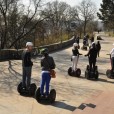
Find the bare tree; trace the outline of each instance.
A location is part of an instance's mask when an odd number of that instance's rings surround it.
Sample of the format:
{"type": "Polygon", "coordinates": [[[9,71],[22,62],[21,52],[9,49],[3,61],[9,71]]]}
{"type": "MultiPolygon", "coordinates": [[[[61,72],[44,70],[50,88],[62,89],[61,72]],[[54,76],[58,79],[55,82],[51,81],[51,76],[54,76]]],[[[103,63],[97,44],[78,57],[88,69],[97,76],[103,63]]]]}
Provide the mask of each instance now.
{"type": "Polygon", "coordinates": [[[29,0],[29,4],[30,5],[26,6],[20,2],[22,0],[0,0],[0,21],[1,19],[0,26],[0,32],[1,48],[9,48],[16,47],[19,43],[22,40],[28,37],[34,30],[37,25],[43,21],[46,17],[44,18],[40,16],[40,11],[41,13],[42,7],[43,5],[41,0],[29,0]]]}
{"type": "Polygon", "coordinates": [[[64,26],[66,21],[68,20],[68,13],[67,15],[68,11],[68,10],[70,6],[64,2],[58,2],[57,0],[53,2],[48,4],[47,5],[43,12],[42,13],[43,18],[44,17],[48,17],[46,16],[50,15],[50,18],[48,20],[48,26],[51,31],[52,36],[56,36],[54,37],[59,38],[61,36],[62,38],[62,34],[64,31],[62,30],[65,30],[65,26],[64,26]]]}
{"type": "Polygon", "coordinates": [[[86,30],[87,24],[89,21],[94,19],[95,17],[96,11],[96,7],[94,3],[90,0],[84,0],[79,4],[81,5],[77,6],[77,10],[78,10],[80,18],[83,22],[84,28],[83,26],[84,32],[84,36],[86,34],[86,30]]]}

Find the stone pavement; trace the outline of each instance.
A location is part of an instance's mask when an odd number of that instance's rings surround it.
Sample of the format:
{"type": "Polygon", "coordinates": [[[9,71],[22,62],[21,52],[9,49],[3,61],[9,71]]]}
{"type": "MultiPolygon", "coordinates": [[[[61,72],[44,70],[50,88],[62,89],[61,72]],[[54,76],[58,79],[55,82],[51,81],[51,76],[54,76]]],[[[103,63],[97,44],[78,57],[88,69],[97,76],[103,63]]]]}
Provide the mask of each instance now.
{"type": "Polygon", "coordinates": [[[89,99],[85,102],[79,106],[80,107],[76,109],[72,114],[113,114],[114,112],[114,92],[102,92],[101,94],[94,98],[93,96],[91,99],[89,99]]]}
{"type": "MultiPolygon", "coordinates": [[[[100,56],[100,58],[98,58],[98,66],[100,74],[99,81],[94,81],[86,80],[84,77],[84,72],[88,63],[88,59],[84,56],[80,56],[78,67],[81,68],[82,72],[81,78],[77,78],[68,76],[67,72],[68,66],[69,68],[72,64],[70,60],[71,58],[71,48],[66,49],[52,54],[56,62],[57,67],[56,69],[57,73],[57,77],[56,79],[52,79],[51,84],[51,88],[55,88],[57,92],[57,97],[56,102],[52,105],[45,105],[37,103],[37,101],[33,98],[24,97],[19,95],[17,91],[17,85],[20,83],[22,75],[22,70],[21,65],[22,67],[21,61],[11,61],[1,62],[0,65],[0,114],[72,114],[72,112],[88,99],[92,97],[97,98],[98,95],[102,94],[102,92],[114,92],[114,80],[110,79],[107,78],[105,74],[107,69],[110,68],[110,63],[109,56],[105,55],[113,48],[112,43],[114,42],[114,38],[108,37],[103,33],[101,33],[102,38],[103,37],[104,41],[102,41],[102,50],[100,56]]],[[[40,58],[35,58],[37,59],[33,59],[34,63],[32,75],[32,82],[35,82],[39,87],[40,83],[40,74],[41,70],[40,65],[40,58]]],[[[88,52],[80,50],[80,53],[86,54],[88,52]]]]}

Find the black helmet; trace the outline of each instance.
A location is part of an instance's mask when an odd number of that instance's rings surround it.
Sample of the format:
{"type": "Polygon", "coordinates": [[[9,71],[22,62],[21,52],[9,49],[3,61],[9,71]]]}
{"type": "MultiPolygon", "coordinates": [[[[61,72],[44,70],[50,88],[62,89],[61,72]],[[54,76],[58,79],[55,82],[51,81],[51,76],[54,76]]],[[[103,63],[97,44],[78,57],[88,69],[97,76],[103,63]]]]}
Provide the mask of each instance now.
{"type": "Polygon", "coordinates": [[[44,55],[48,55],[49,51],[47,48],[43,48],[42,50],[41,48],[41,54],[44,55]]]}

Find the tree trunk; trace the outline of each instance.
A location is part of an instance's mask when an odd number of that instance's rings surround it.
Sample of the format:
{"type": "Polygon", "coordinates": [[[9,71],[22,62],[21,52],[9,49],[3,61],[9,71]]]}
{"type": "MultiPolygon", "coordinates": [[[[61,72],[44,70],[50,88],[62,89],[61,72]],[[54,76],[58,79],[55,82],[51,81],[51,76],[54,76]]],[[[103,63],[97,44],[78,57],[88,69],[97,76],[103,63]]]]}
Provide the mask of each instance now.
{"type": "Polygon", "coordinates": [[[84,35],[86,35],[86,30],[87,20],[85,18],[84,25],[84,35]]]}

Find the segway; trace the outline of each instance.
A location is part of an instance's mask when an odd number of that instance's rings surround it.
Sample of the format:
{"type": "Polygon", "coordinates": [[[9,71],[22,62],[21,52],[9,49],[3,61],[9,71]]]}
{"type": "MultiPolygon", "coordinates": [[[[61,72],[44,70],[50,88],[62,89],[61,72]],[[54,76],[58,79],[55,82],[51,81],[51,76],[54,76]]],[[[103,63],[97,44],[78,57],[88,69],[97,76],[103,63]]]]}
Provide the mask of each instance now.
{"type": "MultiPolygon", "coordinates": [[[[71,66],[68,70],[68,75],[71,76],[80,77],[81,75],[81,69],[77,68],[76,68],[75,72],[71,66]]],[[[78,59],[80,58],[77,58],[77,62],[76,62],[78,65],[78,59]]],[[[81,53],[80,55],[82,55],[81,53]]],[[[72,60],[71,59],[71,61],[72,61],[72,60]]],[[[76,66],[77,66],[77,65],[76,64],[76,66]]]]}
{"type": "Polygon", "coordinates": [[[87,51],[87,41],[85,39],[83,42],[83,47],[82,45],[81,49],[87,51]]]}
{"type": "Polygon", "coordinates": [[[42,96],[41,97],[40,88],[38,88],[36,92],[35,97],[37,101],[37,102],[42,103],[43,102],[54,103],[56,98],[56,90],[54,89],[51,90],[49,96],[47,98],[45,94],[42,96]]]}
{"type": "Polygon", "coordinates": [[[98,67],[96,65],[95,70],[93,68],[90,72],[90,67],[91,66],[87,65],[85,73],[85,78],[89,80],[92,79],[98,80],[99,75],[98,71],[98,67]]]}
{"type": "Polygon", "coordinates": [[[23,96],[27,96],[32,97],[35,95],[35,90],[36,92],[37,87],[35,83],[32,83],[29,88],[28,90],[25,86],[23,89],[22,82],[18,85],[17,89],[18,93],[23,96]]]}
{"type": "MultiPolygon", "coordinates": [[[[106,72],[107,77],[111,79],[114,79],[114,70],[110,70],[112,69],[112,63],[111,65],[111,69],[108,69],[106,72]]],[[[110,55],[110,62],[111,60],[111,55],[109,54],[106,55],[110,55]]]]}

